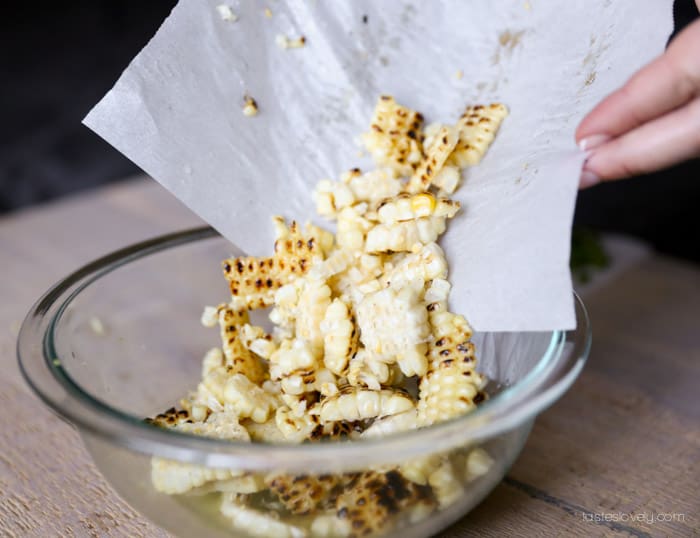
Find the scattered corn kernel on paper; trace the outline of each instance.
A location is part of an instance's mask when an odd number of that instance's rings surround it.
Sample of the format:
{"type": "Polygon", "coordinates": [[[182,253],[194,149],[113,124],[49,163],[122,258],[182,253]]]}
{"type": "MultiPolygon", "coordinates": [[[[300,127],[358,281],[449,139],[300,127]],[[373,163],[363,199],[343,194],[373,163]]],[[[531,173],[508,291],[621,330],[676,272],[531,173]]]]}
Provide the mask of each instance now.
{"type": "Polygon", "coordinates": [[[583,153],[573,144],[575,125],[594,104],[662,50],[672,27],[671,1],[633,0],[554,3],[538,0],[417,2],[413,0],[388,2],[299,0],[260,2],[209,0],[183,0],[106,96],[89,114],[84,122],[163,185],[229,239],[252,255],[267,254],[273,233],[272,214],[303,222],[316,217],[311,191],[321,178],[336,179],[349,168],[371,169],[369,157],[361,154],[357,136],[366,131],[379,94],[393,95],[399,103],[423,113],[427,122],[455,123],[468,105],[502,102],[511,111],[481,163],[464,171],[463,184],[454,197],[463,205],[441,243],[450,261],[453,311],[462,312],[478,331],[572,329],[575,325],[568,261],[571,223],[583,153]]]}

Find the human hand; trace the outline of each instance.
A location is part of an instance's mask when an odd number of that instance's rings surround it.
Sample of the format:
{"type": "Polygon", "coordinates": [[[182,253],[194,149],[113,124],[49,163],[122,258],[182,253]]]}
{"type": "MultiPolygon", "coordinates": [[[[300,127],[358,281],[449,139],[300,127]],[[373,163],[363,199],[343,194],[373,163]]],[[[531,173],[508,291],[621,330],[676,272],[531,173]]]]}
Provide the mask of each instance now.
{"type": "Polygon", "coordinates": [[[585,188],[603,181],[618,179],[655,171],[700,155],[700,20],[696,20],[674,39],[664,54],[640,70],[622,87],[603,100],[583,119],[576,132],[576,141],[589,154],[580,179],[580,187],[585,188]]]}

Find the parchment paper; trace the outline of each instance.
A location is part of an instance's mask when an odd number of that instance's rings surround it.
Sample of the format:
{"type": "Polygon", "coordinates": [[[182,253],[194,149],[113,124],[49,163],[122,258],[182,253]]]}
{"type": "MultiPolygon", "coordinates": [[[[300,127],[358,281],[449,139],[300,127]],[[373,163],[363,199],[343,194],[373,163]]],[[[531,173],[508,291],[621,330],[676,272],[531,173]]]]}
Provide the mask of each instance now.
{"type": "Polygon", "coordinates": [[[240,18],[235,22],[223,20],[216,8],[221,0],[181,0],[150,43],[141,51],[108,94],[87,116],[85,123],[152,176],[230,240],[251,254],[268,254],[272,247],[271,214],[305,221],[315,215],[310,193],[318,179],[333,178],[352,166],[368,167],[368,161],[358,156],[357,135],[367,127],[378,94],[393,94],[399,102],[423,112],[427,121],[454,122],[466,105],[499,100],[511,110],[483,163],[465,172],[465,182],[455,197],[464,204],[460,215],[451,222],[442,242],[450,260],[451,309],[464,314],[478,331],[571,329],[575,324],[569,269],[570,230],[578,179],[584,157],[572,137],[577,123],[593,105],[661,51],[672,28],[671,0],[589,0],[582,2],[504,0],[438,1],[397,0],[378,2],[347,0],[236,1],[227,3],[240,18]],[[283,50],[275,43],[278,33],[293,38],[304,35],[308,43],[303,48],[283,50]],[[241,111],[245,93],[257,99],[260,115],[246,118],[241,111]]]}

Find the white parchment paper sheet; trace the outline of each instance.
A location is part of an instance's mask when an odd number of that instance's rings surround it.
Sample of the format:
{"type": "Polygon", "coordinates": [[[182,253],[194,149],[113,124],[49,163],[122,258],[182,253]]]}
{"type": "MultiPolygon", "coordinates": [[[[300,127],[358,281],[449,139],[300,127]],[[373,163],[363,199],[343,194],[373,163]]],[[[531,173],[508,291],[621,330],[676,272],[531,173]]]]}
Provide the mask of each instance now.
{"type": "Polygon", "coordinates": [[[366,128],[378,94],[393,94],[399,102],[423,112],[428,121],[455,122],[465,105],[500,100],[512,111],[482,164],[466,171],[464,184],[455,196],[464,204],[460,215],[452,221],[442,243],[449,257],[452,283],[451,307],[482,331],[570,329],[575,323],[568,266],[571,222],[583,154],[575,145],[573,135],[577,123],[598,100],[624,82],[637,69],[662,51],[672,27],[671,0],[587,0],[583,2],[555,2],[550,0],[390,1],[301,0],[227,3],[240,18],[234,23],[222,20],[216,10],[221,0],[182,0],[151,41],[133,61],[110,92],[87,116],[85,123],[152,176],[233,242],[251,254],[268,254],[272,247],[271,214],[305,221],[315,215],[310,190],[320,178],[337,178],[346,168],[369,165],[359,154],[354,139],[366,128]],[[276,34],[307,37],[305,48],[284,51],[275,44],[276,34]],[[254,118],[245,117],[240,110],[246,93],[256,98],[261,112],[254,118]],[[266,5],[273,17],[264,16],[266,5]]]}

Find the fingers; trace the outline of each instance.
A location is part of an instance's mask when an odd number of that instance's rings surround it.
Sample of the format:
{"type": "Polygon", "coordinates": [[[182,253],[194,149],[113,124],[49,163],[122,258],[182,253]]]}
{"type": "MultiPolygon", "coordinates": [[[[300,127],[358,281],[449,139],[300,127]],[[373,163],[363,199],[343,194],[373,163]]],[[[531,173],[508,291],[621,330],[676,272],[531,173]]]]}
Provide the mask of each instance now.
{"type": "Polygon", "coordinates": [[[606,141],[627,132],[684,104],[700,93],[700,63],[698,59],[700,48],[700,19],[683,31],[673,42],[666,53],[639,71],[621,88],[606,98],[587,115],[577,129],[576,139],[585,149],[589,149],[606,141]]]}
{"type": "Polygon", "coordinates": [[[687,159],[700,156],[700,97],[685,106],[647,123],[627,133],[596,148],[585,164],[580,187],[585,188],[602,180],[617,179],[655,171],[687,159]]]}
{"type": "Polygon", "coordinates": [[[602,101],[582,122],[576,132],[577,141],[590,153],[581,176],[581,187],[585,188],[603,180],[622,178],[658,170],[689,158],[700,156],[700,48],[700,19],[686,28],[673,42],[666,53],[638,72],[621,88],[602,101]]]}

